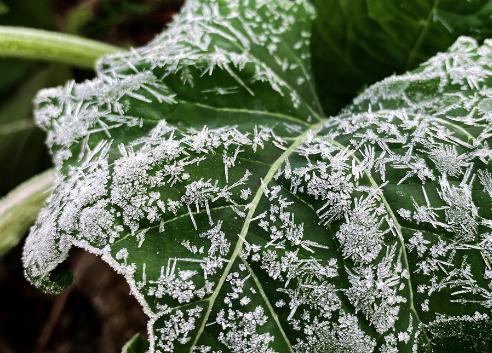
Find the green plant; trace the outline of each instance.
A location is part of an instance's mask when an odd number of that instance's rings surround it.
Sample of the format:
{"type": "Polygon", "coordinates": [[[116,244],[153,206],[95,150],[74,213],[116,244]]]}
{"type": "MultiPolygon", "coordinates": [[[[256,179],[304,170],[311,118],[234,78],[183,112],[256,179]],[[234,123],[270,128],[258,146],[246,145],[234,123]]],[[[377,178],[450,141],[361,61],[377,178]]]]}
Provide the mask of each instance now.
{"type": "Polygon", "coordinates": [[[439,51],[445,51],[456,39],[458,35],[468,35],[480,40],[492,37],[492,28],[489,23],[492,12],[492,3],[488,0],[459,1],[449,0],[404,0],[400,1],[388,0],[348,1],[312,0],[319,12],[313,27],[313,60],[315,77],[325,110],[330,113],[336,113],[341,104],[353,98],[353,94],[363,86],[380,80],[394,73],[402,73],[415,67],[439,51]],[[330,80],[323,79],[330,76],[330,80]]]}
{"type": "MultiPolygon", "coordinates": [[[[26,242],[23,258],[28,279],[45,291],[56,294],[70,284],[70,275],[56,270],[74,246],[98,254],[126,279],[149,318],[148,331],[149,352],[230,352],[446,352],[483,352],[491,350],[492,273],[490,267],[492,248],[492,178],[490,162],[492,43],[461,36],[446,53],[439,53],[413,71],[388,78],[366,89],[336,116],[327,117],[318,96],[311,70],[310,39],[315,10],[307,1],[234,1],[190,0],[171,26],[145,47],[104,57],[99,61],[95,80],[41,91],[36,98],[36,123],[46,131],[56,170],[54,190],[26,242]]],[[[124,349],[129,352],[145,351],[146,343],[137,335],[124,349]]],[[[329,77],[317,77],[317,81],[331,82],[329,77]]]]}

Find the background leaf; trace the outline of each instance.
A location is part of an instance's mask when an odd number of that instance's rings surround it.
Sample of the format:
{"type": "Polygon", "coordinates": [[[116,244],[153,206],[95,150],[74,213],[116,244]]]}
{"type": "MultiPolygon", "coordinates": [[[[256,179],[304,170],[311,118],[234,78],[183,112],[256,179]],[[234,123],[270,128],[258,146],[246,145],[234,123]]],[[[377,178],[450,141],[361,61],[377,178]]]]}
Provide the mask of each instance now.
{"type": "Polygon", "coordinates": [[[453,0],[370,0],[366,1],[312,0],[318,10],[318,16],[315,22],[313,37],[313,60],[318,88],[327,114],[332,114],[351,100],[356,92],[360,91],[363,86],[375,82],[395,73],[401,73],[416,66],[438,52],[446,50],[460,35],[469,35],[481,40],[492,36],[492,2],[488,0],[457,1],[453,0]]]}
{"type": "Polygon", "coordinates": [[[122,353],[143,353],[147,352],[148,348],[148,341],[140,334],[136,334],[133,338],[126,343],[122,350],[122,353]]]}
{"type": "MultiPolygon", "coordinates": [[[[32,100],[36,92],[41,88],[52,85],[57,85],[67,80],[70,76],[67,67],[44,65],[36,62],[2,58],[0,64],[0,162],[2,166],[0,176],[0,196],[5,194],[23,181],[49,167],[51,163],[46,149],[44,145],[45,134],[34,125],[32,114],[32,100]]],[[[36,28],[54,29],[53,1],[28,2],[23,1],[4,1],[5,6],[9,8],[8,12],[0,14],[0,25],[29,26],[36,28]]]]}
{"type": "MultiPolygon", "coordinates": [[[[0,24],[6,26],[26,26],[34,28],[39,28],[51,30],[55,29],[55,25],[53,9],[54,8],[53,1],[49,0],[45,1],[34,2],[7,0],[2,2],[8,7],[9,11],[0,14],[0,24]]],[[[30,61],[24,61],[13,59],[2,59],[0,62],[0,91],[3,95],[10,90],[21,79],[27,79],[42,66],[38,63],[30,61]]]]}
{"type": "Polygon", "coordinates": [[[14,94],[10,95],[9,100],[0,105],[0,161],[3,167],[0,176],[0,195],[8,192],[20,182],[41,171],[51,164],[48,154],[44,146],[46,136],[34,123],[32,116],[32,100],[37,91],[47,85],[58,84],[66,80],[69,76],[68,68],[57,66],[51,66],[34,73],[32,77],[19,86],[14,94]]]}

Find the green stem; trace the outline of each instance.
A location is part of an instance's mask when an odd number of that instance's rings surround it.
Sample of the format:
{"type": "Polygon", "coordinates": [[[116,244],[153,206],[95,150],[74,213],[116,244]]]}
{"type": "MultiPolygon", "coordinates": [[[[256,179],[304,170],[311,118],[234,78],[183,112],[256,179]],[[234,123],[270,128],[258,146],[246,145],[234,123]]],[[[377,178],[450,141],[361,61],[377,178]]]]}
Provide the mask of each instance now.
{"type": "Polygon", "coordinates": [[[27,232],[29,228],[35,220],[50,193],[54,180],[54,171],[50,169],[36,176],[21,184],[0,200],[0,257],[17,245],[22,238],[27,232]]]}
{"type": "Polygon", "coordinates": [[[0,56],[33,59],[64,63],[83,68],[88,68],[92,69],[97,59],[104,55],[121,50],[122,49],[110,45],[72,35],[41,30],[19,27],[0,26],[0,56]]]}

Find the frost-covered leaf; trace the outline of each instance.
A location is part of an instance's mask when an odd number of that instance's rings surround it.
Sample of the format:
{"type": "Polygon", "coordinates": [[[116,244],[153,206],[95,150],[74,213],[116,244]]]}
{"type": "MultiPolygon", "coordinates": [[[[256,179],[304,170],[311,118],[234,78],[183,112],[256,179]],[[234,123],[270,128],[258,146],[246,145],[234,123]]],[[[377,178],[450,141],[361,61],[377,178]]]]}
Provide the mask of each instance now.
{"type": "Polygon", "coordinates": [[[310,353],[425,352],[445,350],[450,342],[455,352],[486,351],[490,344],[492,224],[492,186],[490,138],[492,127],[491,66],[492,42],[479,47],[472,39],[462,38],[447,53],[438,55],[414,72],[390,78],[370,88],[338,117],[323,119],[312,86],[309,51],[311,8],[305,1],[190,0],[170,28],[145,47],[101,60],[96,80],[43,91],[37,97],[37,123],[46,129],[57,170],[56,189],[27,240],[23,258],[29,280],[50,293],[62,290],[66,284],[49,276],[75,246],[99,255],[125,277],[148,317],[149,352],[240,353],[310,353]]]}
{"type": "Polygon", "coordinates": [[[317,75],[317,81],[325,108],[329,113],[338,112],[332,108],[344,99],[334,99],[333,96],[351,98],[363,85],[375,82],[394,73],[400,73],[413,68],[439,51],[445,50],[461,35],[468,35],[480,39],[492,37],[492,0],[361,0],[311,0],[318,11],[318,16],[315,22],[313,37],[313,53],[314,71],[317,75]]]}

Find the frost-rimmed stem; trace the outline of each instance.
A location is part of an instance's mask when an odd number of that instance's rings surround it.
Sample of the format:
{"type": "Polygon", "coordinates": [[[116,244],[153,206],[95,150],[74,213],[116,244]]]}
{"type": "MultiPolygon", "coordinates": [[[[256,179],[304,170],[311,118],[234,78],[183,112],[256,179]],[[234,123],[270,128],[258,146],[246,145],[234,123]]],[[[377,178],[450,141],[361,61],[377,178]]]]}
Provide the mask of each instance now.
{"type": "Polygon", "coordinates": [[[50,193],[54,180],[54,171],[50,169],[36,176],[35,176],[21,184],[0,200],[0,256],[2,256],[18,244],[29,228],[36,219],[40,209],[41,209],[50,193]]]}
{"type": "Polygon", "coordinates": [[[87,39],[72,35],[29,28],[19,27],[0,26],[0,57],[12,57],[43,60],[68,64],[79,67],[93,69],[97,59],[106,54],[113,53],[122,49],[117,47],[96,41],[87,39]]]}

